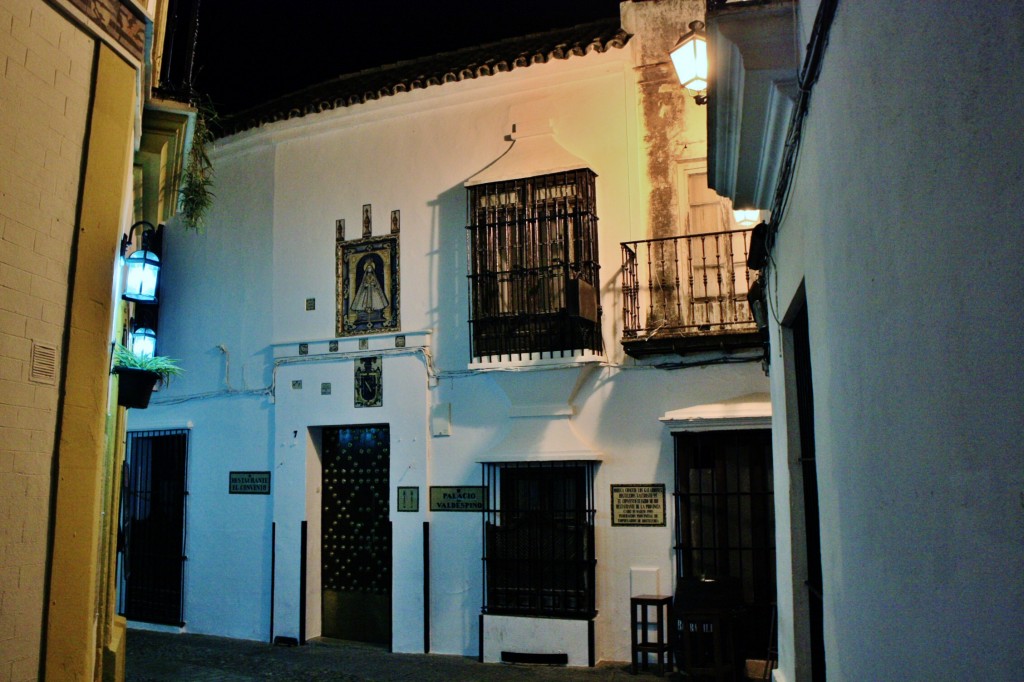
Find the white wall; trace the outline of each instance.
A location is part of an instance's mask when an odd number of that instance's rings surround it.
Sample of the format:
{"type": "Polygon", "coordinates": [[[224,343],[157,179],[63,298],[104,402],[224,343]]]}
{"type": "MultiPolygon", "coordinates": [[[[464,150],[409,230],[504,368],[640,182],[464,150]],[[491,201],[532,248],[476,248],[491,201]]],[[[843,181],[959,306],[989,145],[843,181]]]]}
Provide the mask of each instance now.
{"type": "MultiPolygon", "coordinates": [[[[1017,679],[1024,664],[1024,515],[1022,511],[1024,379],[1021,361],[1024,242],[1018,234],[1022,151],[1019,124],[1023,114],[1024,12],[1010,4],[953,2],[938,12],[930,3],[899,3],[884,10],[861,3],[840,3],[819,83],[815,86],[790,205],[779,235],[770,279],[774,313],[783,317],[802,281],[806,289],[810,328],[826,618],[825,641],[829,679],[1017,679]],[[966,34],[952,27],[967,25],[977,29],[966,34]]],[[[799,679],[793,652],[792,583],[786,578],[790,537],[780,531],[780,655],[783,679],[799,679]]],[[[776,431],[777,528],[786,529],[787,435],[776,431]]],[[[773,335],[773,391],[776,423],[786,423],[786,387],[778,333],[773,335]]]]}
{"type": "Polygon", "coordinates": [[[273,247],[271,221],[274,196],[273,151],[267,149],[248,152],[217,162],[217,198],[207,231],[198,235],[173,226],[165,231],[157,352],[181,359],[186,372],[154,396],[150,409],[128,411],[129,430],[191,427],[188,472],[184,621],[189,632],[262,640],[269,639],[272,496],[227,494],[229,471],[272,471],[272,442],[273,406],[267,395],[272,381],[272,353],[269,345],[273,303],[262,282],[271,269],[273,247]]]}

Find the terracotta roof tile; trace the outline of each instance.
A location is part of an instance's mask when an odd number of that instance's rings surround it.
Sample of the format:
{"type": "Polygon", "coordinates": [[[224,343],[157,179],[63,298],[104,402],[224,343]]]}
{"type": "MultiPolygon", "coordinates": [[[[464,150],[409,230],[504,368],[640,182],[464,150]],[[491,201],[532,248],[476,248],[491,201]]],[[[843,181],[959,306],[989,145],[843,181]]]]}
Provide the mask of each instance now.
{"type": "Polygon", "coordinates": [[[271,123],[362,103],[401,93],[447,83],[488,76],[540,63],[623,47],[632,37],[620,27],[617,17],[586,24],[508,39],[493,43],[396,63],[340,76],[332,80],[306,88],[219,120],[221,137],[271,123]]]}

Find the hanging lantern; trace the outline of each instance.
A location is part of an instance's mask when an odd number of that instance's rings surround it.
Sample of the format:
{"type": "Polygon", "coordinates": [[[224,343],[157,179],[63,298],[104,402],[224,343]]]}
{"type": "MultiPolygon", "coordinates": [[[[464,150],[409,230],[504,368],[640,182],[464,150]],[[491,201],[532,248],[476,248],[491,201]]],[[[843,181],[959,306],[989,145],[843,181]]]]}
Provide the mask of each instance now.
{"type": "Polygon", "coordinates": [[[131,350],[138,356],[150,358],[155,355],[156,343],[156,335],[154,330],[148,327],[137,327],[131,334],[131,350]]]}
{"type": "Polygon", "coordinates": [[[677,44],[670,52],[671,59],[681,83],[686,89],[696,93],[698,104],[706,103],[706,97],[703,93],[708,88],[708,66],[707,43],[703,22],[699,21],[690,22],[690,31],[681,37],[677,44]]]}
{"type": "Polygon", "coordinates": [[[149,238],[156,230],[153,225],[145,221],[139,221],[131,226],[129,233],[122,238],[121,249],[121,255],[124,256],[131,241],[132,234],[137,227],[142,227],[142,248],[138,249],[124,259],[127,270],[125,281],[124,299],[140,303],[155,303],[157,298],[157,288],[160,265],[160,259],[153,251],[149,250],[149,238]]]}
{"type": "Polygon", "coordinates": [[[127,267],[126,284],[123,298],[136,302],[151,303],[156,301],[156,289],[160,267],[159,258],[151,252],[140,249],[132,253],[125,261],[127,267]]]}

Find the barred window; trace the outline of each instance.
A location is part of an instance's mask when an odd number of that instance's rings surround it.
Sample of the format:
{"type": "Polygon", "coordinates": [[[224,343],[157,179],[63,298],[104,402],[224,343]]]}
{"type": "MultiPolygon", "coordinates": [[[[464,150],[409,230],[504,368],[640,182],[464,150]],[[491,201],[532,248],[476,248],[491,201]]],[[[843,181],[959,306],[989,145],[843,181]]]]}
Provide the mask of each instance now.
{"type": "Polygon", "coordinates": [[[587,168],[572,171],[474,186],[468,189],[468,232],[472,357],[485,358],[527,354],[564,355],[577,351],[601,352],[595,174],[587,168]]]}
{"type": "Polygon", "coordinates": [[[488,496],[484,517],[484,552],[485,574],[484,613],[589,619],[595,615],[595,573],[593,479],[594,463],[581,461],[565,462],[484,463],[484,479],[488,496]]]}

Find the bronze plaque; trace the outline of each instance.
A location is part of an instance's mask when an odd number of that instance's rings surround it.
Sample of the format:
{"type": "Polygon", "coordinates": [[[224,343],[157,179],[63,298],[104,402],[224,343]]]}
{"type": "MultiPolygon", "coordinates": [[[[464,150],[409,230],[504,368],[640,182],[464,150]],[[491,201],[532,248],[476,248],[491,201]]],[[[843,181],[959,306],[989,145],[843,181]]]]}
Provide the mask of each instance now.
{"type": "Polygon", "coordinates": [[[612,484],[611,492],[612,526],[665,526],[665,484],[612,484]]]}
{"type": "Polygon", "coordinates": [[[480,486],[461,486],[457,487],[431,486],[430,491],[430,511],[476,512],[482,512],[484,508],[485,494],[486,487],[480,486]]]}

